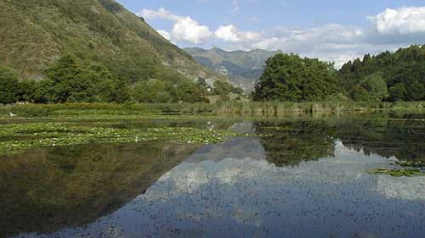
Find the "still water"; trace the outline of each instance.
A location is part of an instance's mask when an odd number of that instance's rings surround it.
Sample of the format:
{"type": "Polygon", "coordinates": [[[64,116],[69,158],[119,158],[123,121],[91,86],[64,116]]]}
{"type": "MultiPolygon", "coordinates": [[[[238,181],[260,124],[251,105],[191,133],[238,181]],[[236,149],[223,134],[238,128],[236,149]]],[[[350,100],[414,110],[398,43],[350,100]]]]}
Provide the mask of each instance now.
{"type": "Polygon", "coordinates": [[[210,145],[182,144],[165,141],[147,142],[122,145],[91,145],[37,149],[12,156],[2,157],[0,178],[1,198],[0,203],[2,207],[0,237],[244,237],[313,237],[317,238],[344,237],[425,238],[425,177],[395,177],[367,173],[370,169],[395,167],[391,162],[399,160],[416,161],[425,161],[425,123],[421,118],[392,116],[382,117],[370,117],[351,119],[308,119],[269,121],[240,121],[229,123],[217,123],[197,122],[197,126],[214,127],[225,127],[250,136],[230,138],[221,143],[210,145]]]}

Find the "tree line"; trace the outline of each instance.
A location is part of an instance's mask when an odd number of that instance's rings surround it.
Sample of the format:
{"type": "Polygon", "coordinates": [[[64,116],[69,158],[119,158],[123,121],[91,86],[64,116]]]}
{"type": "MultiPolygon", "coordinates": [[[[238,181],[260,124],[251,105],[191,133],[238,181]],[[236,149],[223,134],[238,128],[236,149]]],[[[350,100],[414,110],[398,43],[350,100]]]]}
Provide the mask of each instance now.
{"type": "Polygon", "coordinates": [[[0,104],[10,104],[18,102],[49,103],[85,102],[92,103],[96,102],[117,103],[134,102],[147,103],[160,103],[183,102],[193,103],[198,102],[208,102],[206,96],[213,94],[218,95],[232,93],[240,93],[240,90],[227,82],[217,81],[214,84],[214,89],[207,84],[204,79],[200,79],[196,82],[182,78],[177,78],[173,81],[157,79],[141,80],[134,82],[118,77],[109,71],[108,68],[100,63],[80,59],[72,55],[64,55],[46,71],[46,79],[38,81],[34,80],[27,80],[19,81],[17,74],[11,69],[0,65],[0,104]]]}
{"type": "Polygon", "coordinates": [[[253,99],[257,101],[277,100],[282,101],[312,101],[335,100],[347,100],[372,102],[387,101],[416,101],[425,100],[425,46],[414,45],[404,49],[400,49],[393,53],[387,51],[376,56],[365,55],[363,60],[357,59],[344,64],[340,70],[336,70],[332,64],[314,59],[302,58],[297,55],[292,55],[279,54],[267,60],[265,70],[253,94],[253,99]]]}

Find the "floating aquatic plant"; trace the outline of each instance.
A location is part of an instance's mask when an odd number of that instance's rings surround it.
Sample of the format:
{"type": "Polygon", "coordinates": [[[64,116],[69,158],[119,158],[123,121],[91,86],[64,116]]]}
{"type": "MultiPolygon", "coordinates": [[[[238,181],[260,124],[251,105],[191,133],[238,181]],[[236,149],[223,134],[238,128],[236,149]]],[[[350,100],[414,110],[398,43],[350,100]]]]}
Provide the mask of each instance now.
{"type": "Polygon", "coordinates": [[[237,134],[233,132],[224,130],[212,130],[189,127],[165,127],[143,128],[116,128],[107,123],[103,124],[95,123],[83,125],[73,122],[36,122],[34,123],[26,123],[4,124],[0,125],[0,155],[5,155],[12,154],[27,149],[50,146],[59,146],[74,145],[92,143],[132,143],[141,141],[164,140],[172,140],[184,143],[202,143],[207,144],[221,142],[227,137],[236,136],[237,134]]]}
{"type": "Polygon", "coordinates": [[[374,174],[378,174],[389,175],[395,177],[406,177],[421,176],[425,176],[425,172],[420,170],[421,169],[414,169],[410,168],[406,169],[393,169],[383,168],[379,168],[377,169],[368,171],[369,173],[374,174]]]}

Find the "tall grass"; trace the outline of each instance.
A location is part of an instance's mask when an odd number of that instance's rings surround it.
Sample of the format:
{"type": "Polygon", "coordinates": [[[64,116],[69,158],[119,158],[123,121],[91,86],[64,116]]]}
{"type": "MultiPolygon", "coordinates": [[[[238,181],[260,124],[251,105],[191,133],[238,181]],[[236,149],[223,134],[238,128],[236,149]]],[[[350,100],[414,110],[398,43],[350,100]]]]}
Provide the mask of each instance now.
{"type": "Polygon", "coordinates": [[[59,116],[84,115],[164,115],[198,115],[243,116],[280,117],[284,116],[312,114],[316,115],[337,114],[343,112],[362,112],[385,111],[406,111],[425,112],[425,102],[398,102],[394,103],[382,102],[370,103],[372,102],[304,102],[300,103],[288,102],[225,102],[213,105],[205,103],[189,104],[179,104],[175,103],[161,104],[118,104],[96,103],[91,104],[87,103],[59,104],[21,104],[0,106],[0,115],[6,116],[11,112],[20,116],[32,116],[36,117],[59,116]]]}

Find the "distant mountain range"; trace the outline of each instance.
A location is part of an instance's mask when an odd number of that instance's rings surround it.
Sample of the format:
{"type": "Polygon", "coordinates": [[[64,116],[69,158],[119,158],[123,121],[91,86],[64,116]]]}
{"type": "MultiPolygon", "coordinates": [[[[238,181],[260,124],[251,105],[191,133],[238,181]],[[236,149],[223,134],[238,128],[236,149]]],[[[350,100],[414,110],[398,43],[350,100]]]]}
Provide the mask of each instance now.
{"type": "Polygon", "coordinates": [[[196,81],[199,77],[209,79],[226,79],[223,76],[201,66],[186,53],[165,39],[146,23],[142,18],[138,17],[113,0],[0,0],[0,63],[15,69],[21,78],[40,79],[45,78],[45,70],[63,54],[71,53],[80,58],[86,58],[104,64],[112,72],[132,82],[142,79],[155,78],[174,78],[176,74],[196,81]]]}
{"type": "Polygon", "coordinates": [[[186,48],[185,51],[191,55],[197,61],[202,65],[229,78],[232,83],[241,88],[246,92],[250,92],[254,90],[255,83],[257,83],[263,72],[266,60],[270,57],[283,52],[279,51],[251,50],[253,51],[226,51],[216,48],[210,50],[206,50],[199,48],[186,48]]]}

